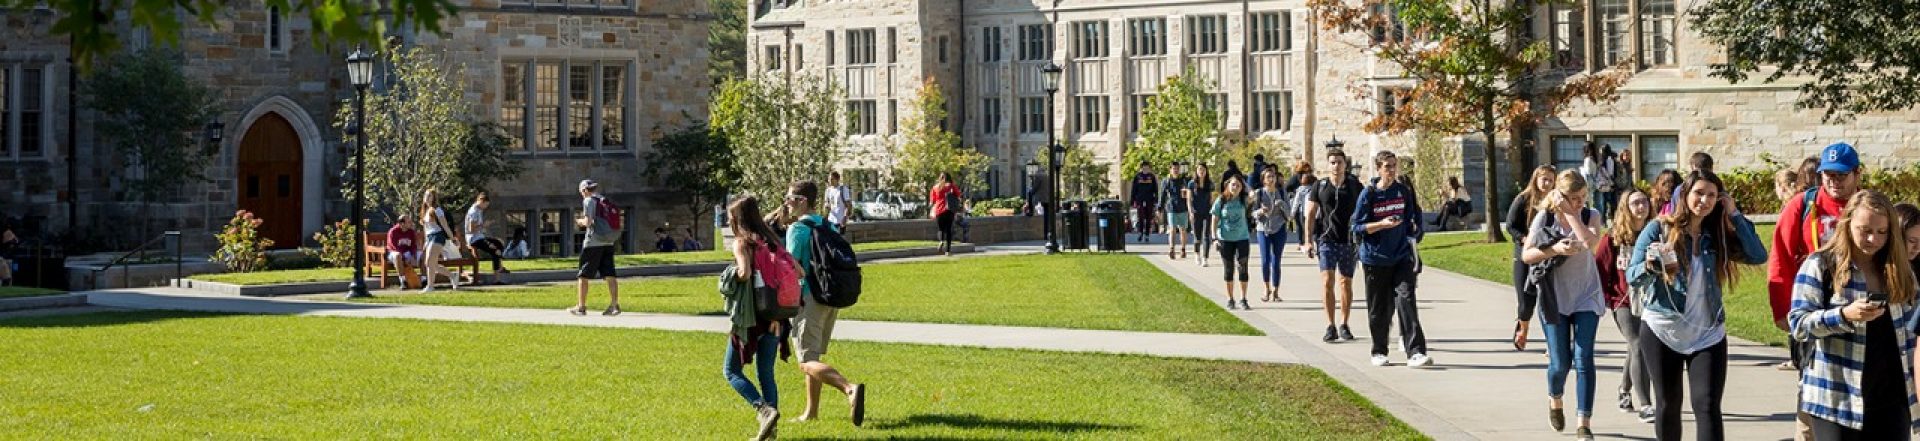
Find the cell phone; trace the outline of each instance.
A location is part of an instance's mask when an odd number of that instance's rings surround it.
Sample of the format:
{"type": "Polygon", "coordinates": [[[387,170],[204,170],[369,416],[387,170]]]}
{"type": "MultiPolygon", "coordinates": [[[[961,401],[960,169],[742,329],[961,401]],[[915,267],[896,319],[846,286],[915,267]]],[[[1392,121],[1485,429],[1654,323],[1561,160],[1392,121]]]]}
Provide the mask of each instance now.
{"type": "Polygon", "coordinates": [[[1867,301],[1877,307],[1884,307],[1888,301],[1888,295],[1883,292],[1873,292],[1867,297],[1867,301]]]}
{"type": "Polygon", "coordinates": [[[1394,216],[1389,216],[1386,220],[1390,223],[1399,223],[1400,221],[1400,217],[1396,215],[1394,216]]]}

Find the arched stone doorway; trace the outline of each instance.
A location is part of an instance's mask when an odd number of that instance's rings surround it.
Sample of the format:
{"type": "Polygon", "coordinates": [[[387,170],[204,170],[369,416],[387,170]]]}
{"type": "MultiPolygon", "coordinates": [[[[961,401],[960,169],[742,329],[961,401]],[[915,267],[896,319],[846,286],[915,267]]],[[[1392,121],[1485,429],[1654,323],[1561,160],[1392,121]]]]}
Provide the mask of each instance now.
{"type": "Polygon", "coordinates": [[[303,148],[301,138],[294,128],[283,116],[276,112],[265,114],[254,120],[241,139],[237,157],[238,181],[238,208],[249,211],[264,221],[260,229],[261,236],[276,242],[274,248],[292,248],[300,245],[303,226],[304,185],[303,148]]]}

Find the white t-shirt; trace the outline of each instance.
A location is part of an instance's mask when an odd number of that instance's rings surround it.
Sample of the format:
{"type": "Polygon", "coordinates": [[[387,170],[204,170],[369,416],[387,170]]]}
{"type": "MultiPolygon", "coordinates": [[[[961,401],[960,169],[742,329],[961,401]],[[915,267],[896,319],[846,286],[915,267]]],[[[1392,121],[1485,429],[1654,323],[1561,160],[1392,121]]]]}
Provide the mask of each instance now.
{"type": "Polygon", "coordinates": [[[826,203],[829,208],[828,217],[828,222],[836,224],[842,224],[846,222],[848,215],[848,208],[850,205],[847,199],[850,191],[844,186],[829,186],[826,191],[825,198],[826,203]]]}
{"type": "Polygon", "coordinates": [[[483,211],[476,206],[471,206],[467,212],[462,228],[466,231],[465,238],[470,243],[481,240],[487,237],[483,228],[479,227],[484,223],[484,216],[483,211]]]}

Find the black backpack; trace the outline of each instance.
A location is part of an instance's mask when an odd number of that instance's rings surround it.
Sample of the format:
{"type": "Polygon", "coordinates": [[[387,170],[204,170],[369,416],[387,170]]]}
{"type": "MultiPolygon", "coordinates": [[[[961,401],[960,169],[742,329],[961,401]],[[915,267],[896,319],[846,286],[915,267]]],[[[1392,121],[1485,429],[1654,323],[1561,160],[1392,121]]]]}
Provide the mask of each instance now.
{"type": "Polygon", "coordinates": [[[862,277],[858,259],[851,246],[840,233],[829,227],[818,224],[809,218],[800,222],[812,232],[811,254],[807,265],[811,268],[803,274],[812,290],[813,299],[824,305],[839,308],[847,308],[856,304],[861,293],[862,277]]]}

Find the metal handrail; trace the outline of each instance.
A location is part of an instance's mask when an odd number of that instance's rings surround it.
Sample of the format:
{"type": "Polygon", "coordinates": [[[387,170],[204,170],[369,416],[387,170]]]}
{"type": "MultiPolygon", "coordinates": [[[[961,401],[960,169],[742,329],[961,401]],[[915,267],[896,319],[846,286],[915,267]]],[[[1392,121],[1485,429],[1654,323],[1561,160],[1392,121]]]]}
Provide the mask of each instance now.
{"type": "Polygon", "coordinates": [[[148,248],[169,238],[173,239],[175,271],[175,281],[183,277],[183,256],[182,245],[180,241],[181,233],[177,231],[167,231],[160,236],[150,240],[133,250],[126,253],[102,266],[95,267],[92,271],[94,289],[100,289],[100,274],[105,271],[115,266],[121,266],[123,270],[123,287],[131,287],[129,265],[123,264],[127,259],[137,254],[144,260],[148,248]]]}

